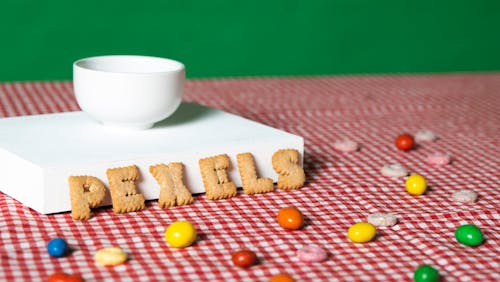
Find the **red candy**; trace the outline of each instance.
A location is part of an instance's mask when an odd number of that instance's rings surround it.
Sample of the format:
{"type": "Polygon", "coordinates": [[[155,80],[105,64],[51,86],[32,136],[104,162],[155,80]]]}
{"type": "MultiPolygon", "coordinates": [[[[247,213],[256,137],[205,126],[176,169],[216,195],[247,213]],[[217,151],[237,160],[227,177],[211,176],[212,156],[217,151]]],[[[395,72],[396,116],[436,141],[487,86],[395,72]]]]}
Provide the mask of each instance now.
{"type": "Polygon", "coordinates": [[[408,151],[414,148],[415,143],[414,140],[413,136],[409,134],[402,134],[397,137],[395,141],[395,144],[397,148],[404,151],[408,151]]]}
{"type": "Polygon", "coordinates": [[[256,254],[252,251],[248,250],[240,250],[232,254],[232,260],[235,265],[239,267],[246,268],[256,264],[257,262],[257,258],[256,254]]]}
{"type": "Polygon", "coordinates": [[[60,272],[56,272],[48,277],[48,282],[84,282],[83,278],[77,275],[72,275],[60,272]]]}

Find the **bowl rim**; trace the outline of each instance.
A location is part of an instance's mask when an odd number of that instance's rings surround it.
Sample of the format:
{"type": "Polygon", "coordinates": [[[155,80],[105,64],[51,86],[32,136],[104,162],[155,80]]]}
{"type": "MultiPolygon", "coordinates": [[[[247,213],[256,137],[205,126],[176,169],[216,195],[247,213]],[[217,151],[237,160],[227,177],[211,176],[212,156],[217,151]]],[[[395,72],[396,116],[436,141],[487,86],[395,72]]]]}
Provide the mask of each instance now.
{"type": "Polygon", "coordinates": [[[149,75],[164,74],[177,73],[181,72],[185,70],[184,64],[178,61],[171,59],[161,57],[138,55],[103,55],[99,56],[94,56],[80,59],[75,61],[73,64],[74,69],[80,69],[92,72],[107,74],[136,75],[149,75]],[[107,69],[92,67],[85,63],[98,62],[102,62],[108,60],[117,60],[115,59],[132,60],[140,60],[154,62],[154,64],[162,64],[168,65],[165,70],[151,71],[136,71],[138,72],[130,71],[106,70],[107,69]]]}

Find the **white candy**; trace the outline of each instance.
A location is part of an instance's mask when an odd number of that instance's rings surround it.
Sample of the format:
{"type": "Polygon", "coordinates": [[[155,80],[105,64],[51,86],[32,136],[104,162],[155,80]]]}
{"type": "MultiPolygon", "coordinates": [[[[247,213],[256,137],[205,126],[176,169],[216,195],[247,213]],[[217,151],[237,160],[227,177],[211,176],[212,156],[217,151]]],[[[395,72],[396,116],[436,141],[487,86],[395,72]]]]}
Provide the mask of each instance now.
{"type": "Polygon", "coordinates": [[[429,130],[427,130],[423,129],[416,132],[415,137],[415,141],[418,142],[427,141],[431,142],[436,140],[438,137],[435,133],[429,130]]]}
{"type": "Polygon", "coordinates": [[[349,140],[346,140],[342,141],[337,141],[334,143],[333,144],[334,149],[344,152],[353,152],[358,150],[359,148],[359,144],[356,142],[349,140]]]}
{"type": "Polygon", "coordinates": [[[391,214],[370,214],[368,217],[367,221],[376,227],[383,227],[394,226],[397,222],[397,218],[395,215],[391,214]]]}
{"type": "Polygon", "coordinates": [[[458,202],[465,203],[474,203],[477,199],[478,196],[477,193],[471,190],[460,190],[455,192],[454,192],[452,196],[453,200],[458,202]]]}
{"type": "Polygon", "coordinates": [[[407,175],[409,174],[409,171],[401,165],[399,164],[392,164],[388,165],[384,165],[381,169],[380,171],[382,175],[395,178],[408,176],[407,175]]]}

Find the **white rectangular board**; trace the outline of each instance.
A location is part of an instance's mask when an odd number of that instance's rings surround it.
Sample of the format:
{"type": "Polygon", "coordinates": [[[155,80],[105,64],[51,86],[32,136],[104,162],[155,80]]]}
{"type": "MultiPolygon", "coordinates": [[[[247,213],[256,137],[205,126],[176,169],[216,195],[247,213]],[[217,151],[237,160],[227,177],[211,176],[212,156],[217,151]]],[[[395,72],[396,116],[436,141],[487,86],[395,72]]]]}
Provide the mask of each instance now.
{"type": "MultiPolygon", "coordinates": [[[[183,103],[172,116],[157,124],[151,129],[137,131],[106,127],[91,119],[84,112],[74,112],[5,118],[0,119],[0,191],[41,213],[47,214],[67,211],[71,210],[69,194],[68,177],[72,175],[91,175],[97,177],[109,188],[105,172],[108,168],[135,165],[139,168],[140,178],[136,183],[137,189],[148,200],[158,199],[160,187],[149,172],[149,166],[161,163],[180,162],[184,164],[184,182],[193,194],[205,192],[198,164],[199,159],[220,154],[227,154],[231,161],[231,167],[227,170],[230,180],[241,188],[241,181],[237,167],[236,157],[238,153],[249,152],[253,154],[259,176],[272,178],[275,183],[278,177],[272,167],[271,159],[274,152],[280,149],[290,148],[297,149],[303,157],[304,138],[228,113],[193,103],[183,103]]],[[[103,205],[112,204],[108,193],[103,205]]]]}

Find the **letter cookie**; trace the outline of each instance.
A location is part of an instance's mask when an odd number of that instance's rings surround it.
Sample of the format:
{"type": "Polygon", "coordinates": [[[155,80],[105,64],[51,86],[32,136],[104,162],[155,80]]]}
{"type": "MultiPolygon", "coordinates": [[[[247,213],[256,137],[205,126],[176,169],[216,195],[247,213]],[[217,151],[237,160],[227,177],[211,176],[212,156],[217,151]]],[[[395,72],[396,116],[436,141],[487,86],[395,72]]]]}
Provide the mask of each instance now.
{"type": "Polygon", "coordinates": [[[160,208],[167,208],[179,205],[185,205],[193,202],[193,198],[190,192],[183,182],[183,164],[179,162],[174,163],[169,163],[168,165],[160,164],[149,167],[149,170],[160,186],[160,191],[158,203],[160,208]]]}
{"type": "Polygon", "coordinates": [[[235,184],[233,182],[229,181],[226,170],[230,165],[230,161],[228,156],[225,154],[215,156],[206,158],[204,158],[199,160],[199,165],[205,189],[207,199],[212,200],[223,199],[232,197],[236,195],[237,193],[235,184]]]}
{"type": "Polygon", "coordinates": [[[299,152],[295,149],[282,149],[275,152],[272,157],[272,165],[274,169],[278,174],[278,182],[277,184],[278,188],[286,190],[295,189],[299,188],[303,186],[305,182],[305,173],[302,167],[298,165],[299,157],[299,152]]]}
{"type": "Polygon", "coordinates": [[[254,158],[251,153],[242,153],[237,155],[237,161],[240,175],[242,182],[243,191],[245,194],[249,194],[266,193],[272,191],[274,188],[273,180],[270,178],[258,178],[257,175],[254,158]]]}
{"type": "Polygon", "coordinates": [[[72,218],[76,220],[85,220],[91,218],[91,208],[98,207],[105,197],[106,189],[104,185],[98,178],[91,176],[69,176],[68,181],[69,182],[71,206],[72,211],[71,214],[72,218]]]}
{"type": "Polygon", "coordinates": [[[113,209],[115,213],[124,213],[143,210],[145,206],[145,200],[142,194],[137,193],[134,182],[138,179],[139,173],[136,166],[132,164],[132,166],[108,169],[106,172],[110,187],[113,209]]]}

